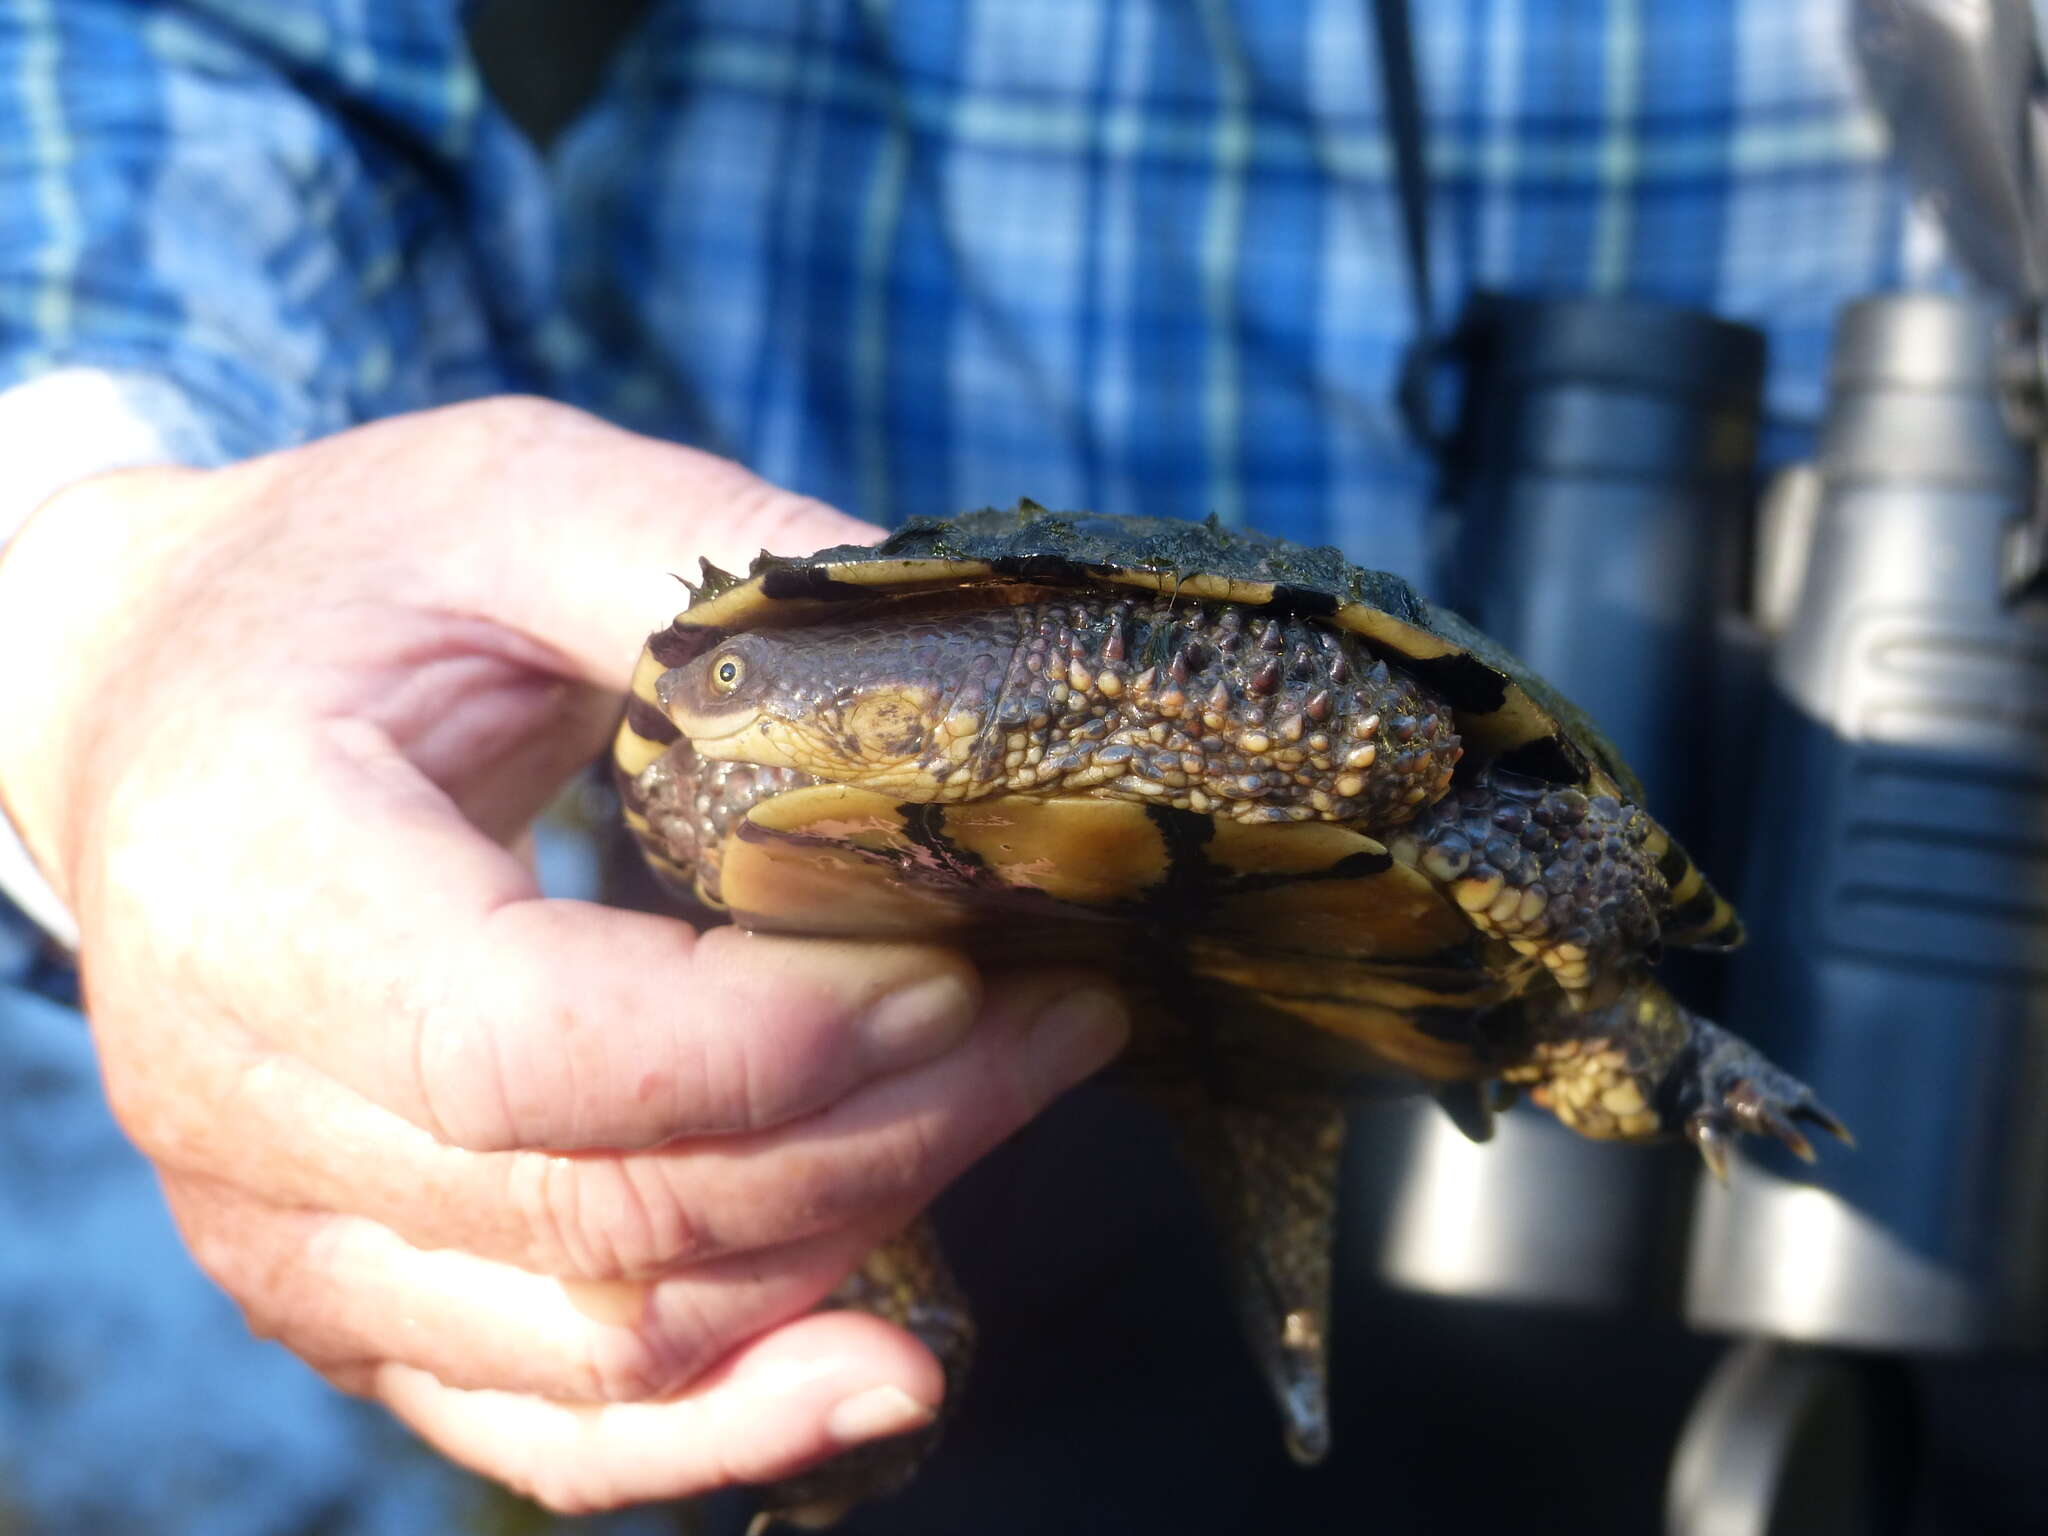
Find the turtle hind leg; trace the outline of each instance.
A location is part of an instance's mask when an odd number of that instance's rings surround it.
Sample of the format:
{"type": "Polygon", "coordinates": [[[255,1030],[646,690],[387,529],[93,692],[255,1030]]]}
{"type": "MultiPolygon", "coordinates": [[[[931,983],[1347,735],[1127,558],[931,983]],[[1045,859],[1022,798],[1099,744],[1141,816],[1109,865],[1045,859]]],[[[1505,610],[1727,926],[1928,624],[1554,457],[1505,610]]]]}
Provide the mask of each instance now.
{"type": "Polygon", "coordinates": [[[1578,1012],[1562,1006],[1531,1014],[1532,1037],[1526,1061],[1502,1074],[1509,1081],[1531,1083],[1531,1097],[1569,1127],[1593,1138],[1648,1141],[1683,1133],[1717,1177],[1725,1177],[1729,1147],[1740,1133],[1769,1136],[1809,1161],[1814,1151],[1801,1127],[1814,1127],[1852,1144],[1849,1132],[1806,1086],[1734,1034],[1688,1010],[1652,979],[1638,978],[1612,1003],[1578,1012]]]}
{"type": "Polygon", "coordinates": [[[947,1267],[928,1219],[920,1218],[902,1233],[877,1247],[822,1305],[864,1311],[904,1328],[930,1349],[942,1365],[946,1388],[938,1422],[912,1433],[861,1445],[797,1474],[759,1488],[757,1514],[748,1527],[748,1536],[765,1536],[769,1532],[827,1530],[859,1504],[900,1490],[932,1452],[971,1365],[976,1336],[972,1316],[947,1267]]]}
{"type": "Polygon", "coordinates": [[[1246,1102],[1193,1099],[1170,1104],[1191,1170],[1207,1198],[1226,1250],[1230,1285],[1259,1368],[1269,1384],[1281,1413],[1288,1451],[1303,1466],[1319,1463],[1330,1448],[1327,1373],[1332,1257],[1339,1166],[1345,1125],[1342,1109],[1330,1103],[1246,1102]]]}

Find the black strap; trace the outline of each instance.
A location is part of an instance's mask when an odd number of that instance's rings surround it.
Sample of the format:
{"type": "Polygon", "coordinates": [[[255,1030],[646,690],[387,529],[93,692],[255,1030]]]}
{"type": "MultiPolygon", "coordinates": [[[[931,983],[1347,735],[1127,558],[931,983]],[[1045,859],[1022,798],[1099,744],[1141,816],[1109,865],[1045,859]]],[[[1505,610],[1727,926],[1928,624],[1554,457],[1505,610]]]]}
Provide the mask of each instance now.
{"type": "Polygon", "coordinates": [[[1372,0],[1385,110],[1392,141],[1415,334],[1403,358],[1397,383],[1397,400],[1411,434],[1434,455],[1442,452],[1445,437],[1434,418],[1432,380],[1441,349],[1433,306],[1428,221],[1428,174],[1420,95],[1407,0],[1372,0]]]}
{"type": "Polygon", "coordinates": [[[1420,99],[1407,4],[1402,0],[1373,0],[1384,104],[1392,139],[1412,304],[1418,336],[1434,335],[1429,255],[1427,169],[1420,99]]]}
{"type": "Polygon", "coordinates": [[[618,47],[647,12],[649,0],[584,0],[573,6],[554,0],[473,0],[466,13],[466,31],[482,79],[509,118],[543,149],[594,99],[618,47]]]}

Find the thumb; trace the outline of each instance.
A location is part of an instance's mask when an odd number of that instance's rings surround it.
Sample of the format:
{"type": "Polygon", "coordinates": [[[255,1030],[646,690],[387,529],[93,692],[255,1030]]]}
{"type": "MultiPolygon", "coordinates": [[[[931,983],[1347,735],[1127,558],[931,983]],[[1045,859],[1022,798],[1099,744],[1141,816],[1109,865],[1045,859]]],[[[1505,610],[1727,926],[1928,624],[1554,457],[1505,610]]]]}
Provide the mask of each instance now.
{"type": "Polygon", "coordinates": [[[796,556],[838,544],[875,542],[882,531],[815,499],[767,482],[730,459],[627,432],[573,412],[558,427],[561,459],[547,466],[551,474],[592,478],[592,489],[560,515],[538,519],[533,559],[506,575],[499,595],[505,622],[554,644],[575,662],[582,676],[609,688],[623,689],[648,634],[667,625],[688,599],[676,577],[697,579],[700,559],[741,574],[762,551],[796,556]]]}
{"type": "Polygon", "coordinates": [[[802,554],[837,544],[874,542],[881,531],[808,496],[773,485],[726,458],[623,430],[577,410],[544,400],[505,396],[389,420],[326,440],[353,470],[378,475],[378,484],[359,488],[388,500],[401,487],[424,489],[432,521],[408,495],[400,534],[414,551],[439,553],[436,579],[451,605],[545,643],[567,664],[559,669],[615,692],[623,690],[647,634],[666,625],[687,600],[677,576],[696,578],[699,558],[741,573],[759,553],[802,554]]]}

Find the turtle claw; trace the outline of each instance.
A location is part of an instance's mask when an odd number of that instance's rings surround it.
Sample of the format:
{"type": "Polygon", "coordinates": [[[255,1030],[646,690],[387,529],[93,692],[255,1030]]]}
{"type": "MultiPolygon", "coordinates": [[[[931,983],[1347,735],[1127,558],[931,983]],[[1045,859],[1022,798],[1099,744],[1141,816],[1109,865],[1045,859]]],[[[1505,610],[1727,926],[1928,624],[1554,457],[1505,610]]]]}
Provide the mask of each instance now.
{"type": "Polygon", "coordinates": [[[1771,1138],[1809,1165],[1817,1160],[1816,1150],[1800,1125],[1812,1126],[1853,1147],[1855,1141],[1841,1121],[1821,1104],[1805,1084],[1775,1066],[1736,1037],[1703,1020],[1695,1020],[1695,1069],[1678,1087],[1681,1104],[1690,1098],[1694,1107],[1685,1120],[1685,1133],[1718,1181],[1726,1183],[1730,1147],[1739,1133],[1771,1138]]]}
{"type": "Polygon", "coordinates": [[[1857,1144],[1855,1136],[1844,1123],[1817,1102],[1809,1102],[1795,1107],[1791,1112],[1792,1118],[1804,1121],[1827,1133],[1845,1146],[1853,1150],[1857,1144]]]}
{"type": "Polygon", "coordinates": [[[1775,1115],[1764,1116],[1762,1121],[1765,1132],[1776,1139],[1802,1161],[1810,1165],[1817,1163],[1817,1155],[1810,1140],[1801,1133],[1785,1118],[1775,1115]]]}
{"type": "Polygon", "coordinates": [[[1455,1082],[1440,1086],[1435,1093],[1436,1101],[1447,1117],[1468,1140],[1476,1144],[1485,1144],[1494,1136],[1496,1102],[1487,1083],[1455,1082]]]}
{"type": "Polygon", "coordinates": [[[1686,1122],[1685,1134],[1701,1156],[1711,1174],[1723,1186],[1728,1182],[1729,1148],[1731,1137],[1714,1118],[1701,1113],[1686,1122]]]}

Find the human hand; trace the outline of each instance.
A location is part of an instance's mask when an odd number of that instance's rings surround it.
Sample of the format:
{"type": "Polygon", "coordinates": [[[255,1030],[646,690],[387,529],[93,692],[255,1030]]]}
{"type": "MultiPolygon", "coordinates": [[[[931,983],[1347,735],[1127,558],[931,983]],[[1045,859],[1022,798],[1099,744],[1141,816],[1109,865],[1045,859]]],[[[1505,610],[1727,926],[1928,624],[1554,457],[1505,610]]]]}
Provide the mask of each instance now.
{"type": "Polygon", "coordinates": [[[589,1509],[780,1477],[848,1445],[924,1423],[942,1392],[938,1366],[913,1338],[869,1316],[809,1312],[847,1270],[972,1160],[1121,1045],[1122,1007],[1088,976],[1050,973],[988,986],[949,950],[772,938],[544,898],[510,847],[553,790],[604,747],[639,643],[677,604],[669,569],[869,537],[871,529],[705,455],[633,436],[542,401],[499,400],[392,420],[227,470],[132,470],[78,485],[39,511],[0,562],[0,794],[79,922],[86,994],[113,1108],[154,1163],[192,1252],[251,1318],[344,1388],[382,1400],[447,1453],[562,1510],[589,1509]]]}

